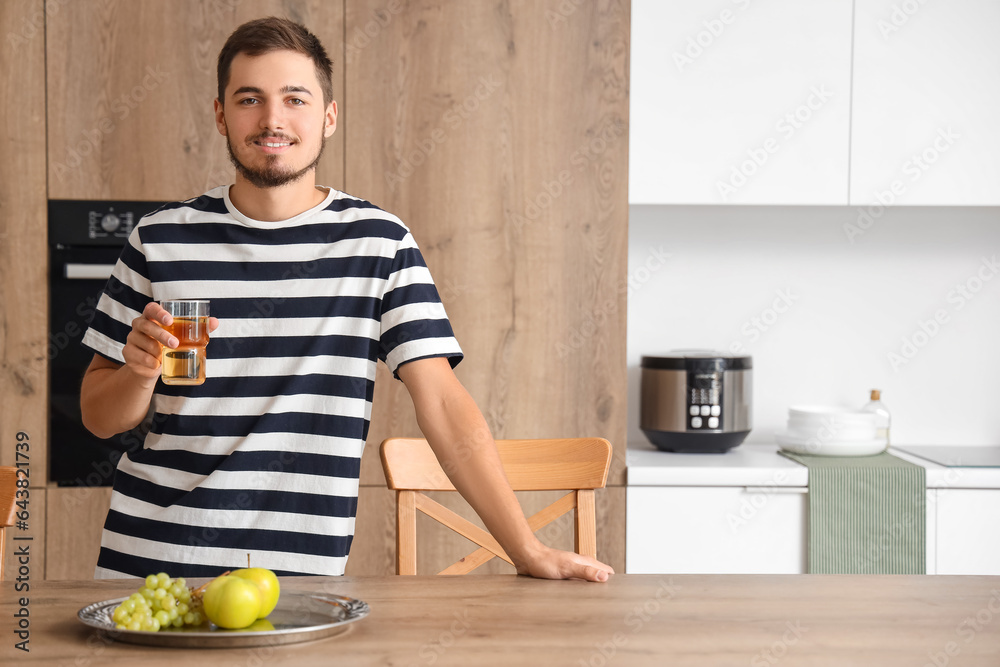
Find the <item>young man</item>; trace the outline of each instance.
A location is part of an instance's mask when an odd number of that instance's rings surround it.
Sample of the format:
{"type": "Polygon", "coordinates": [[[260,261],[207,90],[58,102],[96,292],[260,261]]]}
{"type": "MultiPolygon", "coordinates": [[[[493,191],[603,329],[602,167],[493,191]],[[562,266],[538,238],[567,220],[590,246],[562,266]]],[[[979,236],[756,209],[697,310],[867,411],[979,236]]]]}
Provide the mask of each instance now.
{"type": "Polygon", "coordinates": [[[342,575],[353,534],[361,454],[368,431],[376,361],[382,359],[411,394],[420,428],[457,487],[524,575],[606,581],[612,569],[594,559],[545,547],[534,537],[506,480],[486,421],[451,369],[462,356],[421,255],[407,228],[395,217],[362,200],[315,184],[315,168],[325,141],[336,129],[337,105],[332,99],[331,64],[320,42],[302,26],[273,17],[243,24],[230,37],[219,56],[216,121],[236,169],[236,183],[160,209],[142,220],[129,239],[83,342],[96,353],[83,381],[81,401],[85,426],[105,438],[151,420],[144,448],[123,455],[117,467],[96,577],[141,576],[163,570],[174,576],[211,576],[242,564],[251,552],[254,565],[285,574],[342,575]],[[179,344],[164,328],[172,319],[156,302],[173,298],[202,298],[211,300],[213,341],[209,348],[209,379],[200,387],[158,384],[161,348],[179,344]]]}

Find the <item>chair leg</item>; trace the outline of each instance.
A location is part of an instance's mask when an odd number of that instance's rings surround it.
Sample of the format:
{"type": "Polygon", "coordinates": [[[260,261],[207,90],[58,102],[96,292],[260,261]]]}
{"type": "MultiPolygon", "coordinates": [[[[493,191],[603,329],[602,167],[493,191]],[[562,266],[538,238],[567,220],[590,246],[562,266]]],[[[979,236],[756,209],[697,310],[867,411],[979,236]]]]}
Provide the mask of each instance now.
{"type": "Polygon", "coordinates": [[[596,558],[596,522],[595,493],[593,489],[583,489],[576,491],[577,503],[575,515],[575,550],[580,554],[596,558]]]}
{"type": "Polygon", "coordinates": [[[416,575],[416,491],[397,491],[397,516],[396,547],[397,555],[396,572],[400,575],[416,575]]]}

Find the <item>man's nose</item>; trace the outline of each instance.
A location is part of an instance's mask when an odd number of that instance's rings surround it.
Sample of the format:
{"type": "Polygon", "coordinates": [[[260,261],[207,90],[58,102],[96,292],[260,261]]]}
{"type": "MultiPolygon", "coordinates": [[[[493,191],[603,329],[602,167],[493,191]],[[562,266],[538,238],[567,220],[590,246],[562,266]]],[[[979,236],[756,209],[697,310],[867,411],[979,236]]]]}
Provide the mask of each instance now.
{"type": "Polygon", "coordinates": [[[283,128],[285,123],[284,108],[279,99],[274,101],[269,101],[264,103],[264,108],[260,118],[260,127],[263,129],[277,130],[283,128]]]}

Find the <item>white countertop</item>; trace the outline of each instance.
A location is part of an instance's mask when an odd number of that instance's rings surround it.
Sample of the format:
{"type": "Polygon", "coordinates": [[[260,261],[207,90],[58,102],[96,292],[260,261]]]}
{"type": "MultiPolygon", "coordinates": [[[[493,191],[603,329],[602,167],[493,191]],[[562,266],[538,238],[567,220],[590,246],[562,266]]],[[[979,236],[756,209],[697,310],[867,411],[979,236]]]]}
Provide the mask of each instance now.
{"type": "MultiPolygon", "coordinates": [[[[647,442],[639,441],[627,444],[627,486],[717,486],[806,487],[808,480],[807,468],[779,454],[777,444],[744,444],[723,454],[694,454],[661,452],[647,442]]],[[[935,489],[955,488],[966,489],[1000,489],[1000,468],[964,468],[948,467],[890,448],[890,454],[924,467],[927,472],[927,487],[935,489]]]]}

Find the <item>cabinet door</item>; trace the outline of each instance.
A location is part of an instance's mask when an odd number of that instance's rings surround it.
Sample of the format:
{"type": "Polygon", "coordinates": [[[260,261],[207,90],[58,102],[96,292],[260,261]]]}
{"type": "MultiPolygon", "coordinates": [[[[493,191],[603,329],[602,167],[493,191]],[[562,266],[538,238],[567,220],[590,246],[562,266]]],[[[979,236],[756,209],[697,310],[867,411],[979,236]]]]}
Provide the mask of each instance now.
{"type": "Polygon", "coordinates": [[[856,0],[855,51],[851,165],[851,204],[1000,205],[1000,125],[1000,52],[995,34],[1000,23],[1000,4],[993,0],[955,0],[946,3],[900,2],[896,0],[856,0]]]}
{"type": "Polygon", "coordinates": [[[736,203],[771,204],[847,204],[851,52],[851,0],[749,2],[745,0],[698,2],[632,0],[629,178],[630,203],[699,204],[736,203]]]}
{"type": "Polygon", "coordinates": [[[110,505],[111,487],[53,488],[47,492],[46,559],[46,579],[68,580],[73,579],[93,579],[98,557],[103,527],[110,505]]]}
{"type": "Polygon", "coordinates": [[[626,573],[792,574],[806,573],[807,564],[806,538],[807,508],[807,488],[703,487],[629,487],[627,491],[626,573]]]}
{"type": "Polygon", "coordinates": [[[1000,490],[970,489],[938,489],[937,493],[936,510],[937,517],[936,574],[955,574],[1000,575],[1000,533],[996,528],[996,517],[1000,515],[1000,490]]]}

